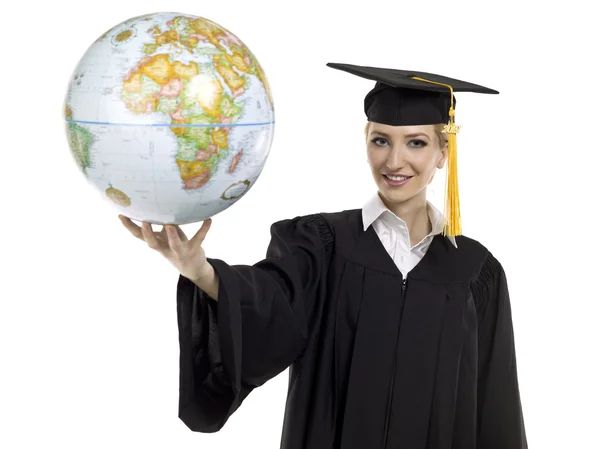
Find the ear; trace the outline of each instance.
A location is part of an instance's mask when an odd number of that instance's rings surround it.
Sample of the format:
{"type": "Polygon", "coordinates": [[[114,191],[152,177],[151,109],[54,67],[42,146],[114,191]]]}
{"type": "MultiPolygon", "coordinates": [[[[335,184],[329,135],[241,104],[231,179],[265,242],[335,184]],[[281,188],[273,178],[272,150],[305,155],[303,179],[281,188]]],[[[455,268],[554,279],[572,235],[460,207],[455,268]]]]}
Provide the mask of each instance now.
{"type": "Polygon", "coordinates": [[[448,156],[448,150],[447,141],[444,146],[441,150],[441,156],[438,162],[437,167],[437,168],[442,169],[444,166],[448,156]]]}

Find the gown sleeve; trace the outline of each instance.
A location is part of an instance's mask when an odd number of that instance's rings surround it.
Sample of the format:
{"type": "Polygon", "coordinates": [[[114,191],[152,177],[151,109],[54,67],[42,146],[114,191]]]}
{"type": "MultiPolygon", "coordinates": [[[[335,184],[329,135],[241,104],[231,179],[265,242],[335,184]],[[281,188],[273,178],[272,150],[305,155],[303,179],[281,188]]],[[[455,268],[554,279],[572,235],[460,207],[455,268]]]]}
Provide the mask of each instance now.
{"type": "Polygon", "coordinates": [[[253,265],[230,265],[219,259],[208,259],[219,277],[218,302],[209,297],[187,278],[180,276],[177,288],[177,310],[180,352],[179,401],[179,418],[193,431],[208,433],[219,431],[252,390],[285,370],[302,354],[308,339],[308,320],[315,304],[324,298],[326,288],[325,281],[334,235],[322,215],[315,214],[276,222],[270,227],[271,239],[265,259],[253,265]]]}
{"type": "Polygon", "coordinates": [[[514,335],[509,294],[505,272],[499,262],[489,253],[473,289],[478,315],[478,368],[477,405],[477,449],[528,449],[519,389],[514,335]]]}

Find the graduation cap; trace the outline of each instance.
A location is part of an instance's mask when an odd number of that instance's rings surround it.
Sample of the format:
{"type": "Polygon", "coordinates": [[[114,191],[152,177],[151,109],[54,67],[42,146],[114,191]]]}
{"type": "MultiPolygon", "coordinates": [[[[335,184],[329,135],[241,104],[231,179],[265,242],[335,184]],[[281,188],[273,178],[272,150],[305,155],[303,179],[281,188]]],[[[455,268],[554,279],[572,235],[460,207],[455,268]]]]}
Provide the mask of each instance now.
{"type": "Polygon", "coordinates": [[[458,192],[457,159],[456,150],[456,135],[461,128],[454,123],[456,99],[453,92],[469,92],[491,94],[499,94],[496,90],[468,82],[439,75],[423,72],[371,67],[336,63],[327,63],[328,67],[344,71],[363,78],[376,81],[374,88],[368,92],[364,100],[364,110],[369,121],[394,126],[424,125],[446,123],[443,131],[448,137],[448,155],[447,186],[446,190],[444,235],[456,236],[462,233],[460,221],[460,206],[458,192]]]}

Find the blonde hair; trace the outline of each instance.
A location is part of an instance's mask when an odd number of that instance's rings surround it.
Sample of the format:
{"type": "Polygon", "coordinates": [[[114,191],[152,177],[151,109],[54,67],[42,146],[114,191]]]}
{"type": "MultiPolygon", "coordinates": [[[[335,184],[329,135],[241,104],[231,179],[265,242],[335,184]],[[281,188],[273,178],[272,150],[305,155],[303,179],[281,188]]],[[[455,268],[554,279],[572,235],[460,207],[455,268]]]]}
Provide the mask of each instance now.
{"type": "MultiPolygon", "coordinates": [[[[442,123],[440,124],[436,124],[432,126],[434,126],[434,130],[439,143],[440,147],[442,147],[446,145],[448,141],[448,137],[447,134],[442,132],[446,124],[442,123]]],[[[366,139],[368,135],[369,125],[370,127],[370,122],[367,122],[364,130],[365,138],[366,139]]]]}

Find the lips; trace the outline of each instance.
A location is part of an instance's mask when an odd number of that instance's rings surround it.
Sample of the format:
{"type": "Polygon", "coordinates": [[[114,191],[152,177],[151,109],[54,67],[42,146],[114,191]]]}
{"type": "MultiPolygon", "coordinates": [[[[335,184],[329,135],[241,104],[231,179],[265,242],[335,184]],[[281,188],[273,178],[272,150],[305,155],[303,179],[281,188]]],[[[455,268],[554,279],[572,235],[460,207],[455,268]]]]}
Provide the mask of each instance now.
{"type": "Polygon", "coordinates": [[[408,183],[412,178],[412,176],[392,175],[383,175],[384,181],[385,181],[387,185],[394,187],[402,186],[408,183]]]}
{"type": "Polygon", "coordinates": [[[411,176],[399,175],[395,175],[385,174],[384,176],[393,181],[403,181],[407,179],[411,178],[411,176]]]}

